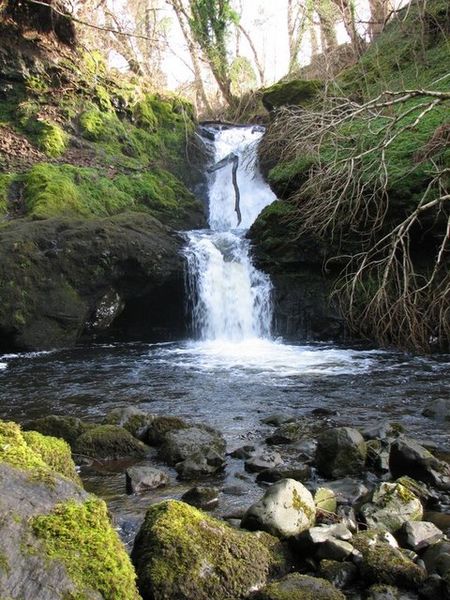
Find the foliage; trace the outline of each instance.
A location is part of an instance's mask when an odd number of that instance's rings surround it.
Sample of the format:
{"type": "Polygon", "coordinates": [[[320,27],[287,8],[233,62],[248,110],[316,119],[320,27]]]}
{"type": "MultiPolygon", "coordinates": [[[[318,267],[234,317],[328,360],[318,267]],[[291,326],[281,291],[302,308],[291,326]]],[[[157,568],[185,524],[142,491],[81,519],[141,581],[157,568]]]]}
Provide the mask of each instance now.
{"type": "Polygon", "coordinates": [[[8,201],[9,187],[13,179],[13,175],[9,174],[4,174],[0,173],[0,218],[8,213],[8,206],[9,202],[8,201]]]}
{"type": "Polygon", "coordinates": [[[42,541],[48,557],[62,562],[76,585],[77,598],[87,598],[95,591],[106,600],[139,600],[139,595],[136,588],[134,571],[126,552],[110,522],[106,505],[102,500],[91,498],[84,503],[69,501],[56,505],[49,515],[34,517],[31,522],[34,534],[42,541]]]}
{"type": "Polygon", "coordinates": [[[67,147],[68,137],[61,127],[53,123],[44,121],[40,123],[40,132],[38,138],[38,146],[48,157],[56,158],[62,155],[67,147]]]}

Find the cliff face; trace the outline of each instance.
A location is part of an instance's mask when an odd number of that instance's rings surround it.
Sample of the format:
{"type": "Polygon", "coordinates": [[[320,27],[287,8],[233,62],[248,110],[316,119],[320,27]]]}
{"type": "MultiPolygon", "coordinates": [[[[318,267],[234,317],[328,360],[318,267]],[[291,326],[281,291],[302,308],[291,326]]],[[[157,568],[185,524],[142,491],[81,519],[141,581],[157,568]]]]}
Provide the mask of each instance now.
{"type": "Polygon", "coordinates": [[[99,54],[82,54],[59,44],[50,36],[30,31],[24,34],[10,19],[0,22],[0,349],[35,349],[69,345],[84,337],[112,330],[126,337],[170,337],[183,331],[183,267],[180,251],[184,241],[175,231],[203,226],[203,208],[191,192],[201,181],[202,150],[195,142],[195,121],[191,106],[178,97],[164,97],[143,89],[139,82],[108,72],[99,54]]]}

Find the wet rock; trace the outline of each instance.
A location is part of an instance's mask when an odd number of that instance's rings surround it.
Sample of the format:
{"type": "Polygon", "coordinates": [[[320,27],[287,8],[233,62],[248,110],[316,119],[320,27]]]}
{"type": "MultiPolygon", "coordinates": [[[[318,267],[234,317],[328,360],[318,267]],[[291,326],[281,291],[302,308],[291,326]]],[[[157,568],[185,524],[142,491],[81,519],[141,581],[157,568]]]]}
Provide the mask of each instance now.
{"type": "Polygon", "coordinates": [[[154,489],[165,486],[169,483],[170,479],[167,473],[155,468],[147,466],[135,466],[127,469],[126,474],[126,485],[127,493],[132,494],[139,494],[154,489]]]}
{"type": "Polygon", "coordinates": [[[337,588],[340,589],[345,588],[352,584],[356,579],[358,575],[358,569],[352,562],[342,562],[325,559],[320,561],[319,571],[318,573],[320,577],[325,579],[331,583],[337,588]]]}
{"type": "Polygon", "coordinates": [[[450,596],[450,588],[445,580],[437,574],[431,574],[425,581],[419,589],[419,594],[420,598],[427,600],[447,600],[450,596]]]}
{"type": "Polygon", "coordinates": [[[422,482],[416,480],[410,477],[406,476],[402,476],[397,479],[396,482],[402,485],[420,499],[424,505],[431,501],[435,502],[438,498],[438,495],[436,491],[432,489],[422,482]]]}
{"type": "Polygon", "coordinates": [[[327,482],[327,488],[331,490],[335,493],[338,504],[344,504],[353,505],[357,504],[366,497],[369,495],[369,488],[364,484],[362,482],[352,478],[345,478],[333,481],[327,482]]]}
{"type": "Polygon", "coordinates": [[[448,464],[439,460],[435,457],[426,449],[415,441],[405,437],[401,437],[391,444],[391,448],[389,462],[390,471],[395,478],[406,475],[423,482],[431,484],[441,489],[450,489],[450,468],[448,464]]]}
{"type": "Polygon", "coordinates": [[[160,457],[169,464],[173,465],[191,458],[193,456],[204,455],[205,457],[209,453],[214,453],[221,458],[222,464],[225,459],[226,444],[222,435],[217,431],[207,426],[201,425],[191,427],[173,430],[165,434],[164,440],[159,452],[160,457]]]}
{"type": "Polygon", "coordinates": [[[156,416],[149,425],[146,434],[145,442],[152,446],[160,446],[165,440],[166,436],[169,432],[188,428],[190,425],[180,418],[171,416],[156,416]]]}
{"type": "Polygon", "coordinates": [[[404,523],[397,535],[400,545],[415,551],[416,553],[424,550],[431,545],[439,541],[443,538],[443,534],[432,522],[420,521],[417,522],[413,521],[404,523]]]}
{"type": "Polygon", "coordinates": [[[182,502],[171,500],[152,505],[148,510],[143,524],[136,538],[131,557],[137,570],[139,590],[144,600],[152,598],[171,598],[179,600],[216,600],[247,597],[251,590],[258,589],[264,585],[270,573],[280,567],[280,556],[278,552],[278,541],[267,535],[262,536],[235,530],[224,523],[182,502]]]}
{"type": "Polygon", "coordinates": [[[444,421],[450,421],[450,399],[440,398],[428,403],[424,410],[423,409],[422,415],[437,420],[444,421]]]}
{"type": "Polygon", "coordinates": [[[289,422],[283,424],[277,428],[273,434],[266,439],[266,442],[271,445],[284,444],[289,444],[298,441],[304,434],[304,429],[301,423],[297,422],[289,422]]]}
{"type": "Polygon", "coordinates": [[[312,416],[313,415],[322,417],[331,416],[337,415],[337,411],[325,408],[316,408],[311,411],[312,416]]]}
{"type": "Polygon", "coordinates": [[[346,505],[342,505],[337,508],[336,514],[338,519],[340,523],[349,529],[352,533],[356,533],[358,530],[358,522],[354,508],[346,505]]]}
{"type": "Polygon", "coordinates": [[[30,430],[37,431],[44,435],[51,436],[63,439],[73,448],[77,439],[84,433],[95,426],[84,422],[78,418],[69,416],[49,415],[49,416],[29,421],[24,427],[25,430],[30,430]]]}
{"type": "Polygon", "coordinates": [[[363,436],[366,440],[376,440],[374,439],[382,440],[391,439],[396,437],[402,432],[402,428],[399,424],[395,423],[390,423],[385,421],[383,423],[368,427],[364,428],[361,432],[363,436]]]}
{"type": "Polygon", "coordinates": [[[425,579],[426,575],[423,569],[422,569],[403,554],[399,549],[392,546],[383,540],[382,534],[370,530],[356,534],[353,538],[352,545],[361,553],[362,558],[358,563],[361,576],[366,583],[378,583],[397,586],[407,589],[415,589],[422,584],[425,579]]]}
{"type": "Polygon", "coordinates": [[[336,495],[334,491],[328,488],[321,487],[316,490],[314,496],[314,500],[317,510],[322,511],[328,513],[335,513],[337,509],[337,504],[336,495]]]}
{"type": "Polygon", "coordinates": [[[419,499],[411,492],[400,484],[396,483],[383,483],[374,491],[371,503],[364,504],[361,508],[361,513],[369,528],[385,530],[393,533],[399,530],[403,523],[410,521],[419,521],[423,515],[423,508],[419,499]]]}
{"type": "Polygon", "coordinates": [[[311,474],[311,467],[302,463],[297,465],[293,464],[289,465],[282,465],[270,469],[266,469],[257,474],[256,481],[259,482],[266,482],[273,483],[282,479],[294,479],[298,481],[304,481],[310,478],[311,474]]]}
{"type": "Polygon", "coordinates": [[[291,479],[284,479],[274,484],[269,488],[261,499],[250,507],[245,514],[241,524],[243,528],[254,530],[262,530],[282,538],[296,535],[314,525],[315,519],[315,506],[311,493],[300,483],[291,479]]]}
{"type": "Polygon", "coordinates": [[[389,472],[390,443],[384,440],[383,441],[377,440],[370,440],[366,442],[367,452],[366,464],[369,469],[377,473],[382,474],[389,472]]]}
{"type": "Polygon", "coordinates": [[[182,497],[181,500],[192,506],[193,506],[202,510],[212,510],[218,506],[219,500],[219,492],[218,488],[201,486],[196,486],[187,491],[182,497]]]}
{"type": "Polygon", "coordinates": [[[233,458],[240,459],[247,459],[251,457],[255,452],[256,450],[255,446],[251,445],[245,445],[232,451],[228,454],[233,458]]]}
{"type": "Polygon", "coordinates": [[[299,555],[306,557],[314,556],[319,559],[327,559],[339,561],[345,560],[353,553],[354,549],[351,543],[352,537],[352,533],[344,526],[339,524],[310,528],[294,538],[291,542],[299,555]]]}
{"type": "Polygon", "coordinates": [[[132,406],[125,406],[116,408],[109,412],[104,420],[104,424],[115,425],[125,428],[133,436],[142,441],[146,441],[149,426],[155,420],[155,415],[144,411],[132,406]]]}
{"type": "Polygon", "coordinates": [[[367,600],[415,600],[417,597],[417,595],[413,595],[403,590],[400,590],[396,587],[389,585],[377,584],[370,587],[367,591],[367,600]]]}
{"type": "Polygon", "coordinates": [[[225,466],[224,456],[211,449],[210,450],[193,452],[190,456],[183,461],[178,462],[175,466],[179,479],[187,481],[208,477],[217,473],[223,470],[225,466]]]}
{"type": "Polygon", "coordinates": [[[116,460],[131,457],[142,458],[147,454],[148,450],[145,445],[134,437],[127,431],[120,427],[112,425],[100,425],[89,430],[77,439],[73,450],[75,454],[96,459],[105,460],[116,460]]]}
{"type": "Polygon", "coordinates": [[[361,473],[364,469],[367,451],[365,442],[361,435],[357,430],[346,427],[342,427],[325,431],[319,436],[316,452],[316,464],[321,473],[326,477],[337,478],[349,475],[361,473]]]}
{"type": "Polygon", "coordinates": [[[436,573],[442,577],[447,577],[450,573],[450,541],[446,540],[443,540],[429,547],[422,556],[424,563],[429,574],[436,573]]]}
{"type": "Polygon", "coordinates": [[[271,450],[259,449],[250,458],[245,461],[245,468],[247,472],[257,473],[268,469],[272,469],[283,463],[283,459],[279,453],[271,450]]]}
{"type": "Polygon", "coordinates": [[[285,423],[289,423],[295,421],[295,417],[291,416],[287,416],[281,413],[276,413],[269,416],[261,420],[261,423],[278,427],[285,423]]]}
{"type": "Polygon", "coordinates": [[[296,573],[292,573],[277,581],[272,582],[265,588],[255,595],[255,600],[333,600],[345,600],[345,596],[328,581],[325,579],[313,577],[296,573]]]}
{"type": "Polygon", "coordinates": [[[441,512],[433,511],[425,511],[424,517],[427,521],[431,522],[435,525],[442,531],[444,532],[447,537],[450,537],[450,512],[446,514],[441,512]]]}

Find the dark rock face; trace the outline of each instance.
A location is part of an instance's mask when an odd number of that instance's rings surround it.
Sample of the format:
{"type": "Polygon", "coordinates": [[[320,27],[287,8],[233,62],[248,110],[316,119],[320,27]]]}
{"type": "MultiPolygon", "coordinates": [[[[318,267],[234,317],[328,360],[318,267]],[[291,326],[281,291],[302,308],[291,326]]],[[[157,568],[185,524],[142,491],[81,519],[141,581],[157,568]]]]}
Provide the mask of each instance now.
{"type": "Polygon", "coordinates": [[[450,469],[448,465],[435,457],[426,449],[414,440],[404,437],[397,440],[392,444],[389,459],[389,465],[391,473],[395,477],[406,475],[423,482],[431,484],[442,489],[450,489],[450,469]]]}
{"type": "Polygon", "coordinates": [[[364,468],[367,452],[366,445],[362,436],[356,429],[344,427],[329,430],[320,435],[318,439],[318,444],[316,452],[316,460],[319,470],[327,477],[337,478],[362,472],[364,468]]]}
{"type": "Polygon", "coordinates": [[[75,219],[51,219],[37,222],[19,221],[10,224],[0,232],[0,280],[7,283],[2,290],[2,301],[0,305],[0,351],[14,349],[41,349],[72,345],[82,337],[102,334],[102,325],[116,337],[157,339],[166,338],[179,334],[184,329],[183,282],[183,262],[179,253],[184,241],[155,219],[147,215],[129,213],[106,219],[79,220],[75,219]]]}

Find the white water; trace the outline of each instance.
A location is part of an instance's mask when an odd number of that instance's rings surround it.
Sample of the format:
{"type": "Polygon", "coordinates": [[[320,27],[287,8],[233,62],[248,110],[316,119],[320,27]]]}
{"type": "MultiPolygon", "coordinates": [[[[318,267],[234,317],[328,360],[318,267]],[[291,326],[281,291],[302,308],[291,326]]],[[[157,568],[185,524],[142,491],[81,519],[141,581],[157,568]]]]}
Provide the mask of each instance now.
{"type": "Polygon", "coordinates": [[[263,208],[270,204],[276,199],[269,187],[263,180],[257,166],[256,156],[257,144],[262,134],[262,130],[249,127],[227,129],[216,133],[214,161],[217,163],[232,153],[239,157],[237,180],[240,193],[240,207],[242,219],[239,224],[235,206],[235,194],[232,182],[232,168],[231,163],[210,174],[209,189],[209,230],[193,231],[188,233],[189,242],[186,252],[188,267],[188,278],[194,330],[201,339],[209,341],[220,340],[236,342],[269,337],[272,318],[271,295],[271,284],[267,275],[257,270],[252,263],[249,252],[249,244],[245,237],[246,232],[263,208]]]}

